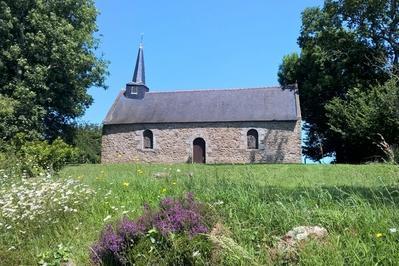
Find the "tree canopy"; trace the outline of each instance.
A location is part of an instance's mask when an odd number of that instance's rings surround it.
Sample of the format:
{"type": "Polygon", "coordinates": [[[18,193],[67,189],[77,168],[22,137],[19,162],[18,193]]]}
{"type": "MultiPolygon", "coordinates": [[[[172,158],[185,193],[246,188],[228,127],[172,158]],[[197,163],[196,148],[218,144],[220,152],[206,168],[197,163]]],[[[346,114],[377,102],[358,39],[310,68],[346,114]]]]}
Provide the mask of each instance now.
{"type": "Polygon", "coordinates": [[[98,46],[98,40],[93,35],[97,30],[96,21],[97,11],[92,0],[65,0],[61,1],[53,0],[0,0],[0,106],[8,106],[5,110],[0,111],[1,122],[0,123],[0,138],[9,139],[18,132],[25,133],[32,138],[55,139],[58,135],[67,138],[70,132],[70,126],[74,119],[82,115],[94,99],[86,92],[89,87],[94,86],[106,88],[104,82],[107,72],[107,63],[103,58],[96,55],[95,51],[98,46]],[[3,118],[8,119],[4,126],[3,118]]]}
{"type": "MultiPolygon", "coordinates": [[[[327,155],[336,154],[336,162],[360,162],[373,155],[373,151],[370,147],[355,145],[341,134],[336,134],[332,122],[335,117],[328,105],[332,101],[346,101],[354,94],[350,91],[355,90],[366,93],[388,81],[398,71],[399,43],[399,16],[397,0],[326,0],[322,8],[307,8],[302,15],[302,25],[298,43],[301,49],[300,55],[294,54],[284,57],[278,73],[280,84],[285,85],[297,82],[299,89],[302,110],[308,134],[304,149],[305,155],[313,159],[318,160],[327,155]]],[[[392,136],[383,136],[388,140],[392,136]]],[[[369,140],[370,145],[374,140],[369,140]]]]}

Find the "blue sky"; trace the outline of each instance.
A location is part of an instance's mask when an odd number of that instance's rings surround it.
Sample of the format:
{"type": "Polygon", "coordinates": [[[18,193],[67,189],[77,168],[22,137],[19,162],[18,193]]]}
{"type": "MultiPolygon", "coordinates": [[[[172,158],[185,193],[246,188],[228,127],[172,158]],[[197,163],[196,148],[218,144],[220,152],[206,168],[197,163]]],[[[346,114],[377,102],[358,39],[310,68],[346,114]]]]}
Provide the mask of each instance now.
{"type": "Polygon", "coordinates": [[[322,5],[322,0],[208,0],[195,1],[171,0],[167,1],[141,0],[121,0],[117,1],[99,0],[95,2],[99,11],[98,24],[101,43],[98,53],[104,53],[104,58],[110,61],[109,70],[110,74],[106,82],[110,89],[91,88],[89,92],[94,98],[94,103],[80,120],[87,122],[101,123],[119,91],[131,80],[141,33],[144,33],[144,50],[146,70],[146,82],[151,91],[163,91],[195,89],[270,86],[277,85],[277,72],[283,56],[298,50],[297,41],[301,24],[301,12],[307,7],[322,5]]]}

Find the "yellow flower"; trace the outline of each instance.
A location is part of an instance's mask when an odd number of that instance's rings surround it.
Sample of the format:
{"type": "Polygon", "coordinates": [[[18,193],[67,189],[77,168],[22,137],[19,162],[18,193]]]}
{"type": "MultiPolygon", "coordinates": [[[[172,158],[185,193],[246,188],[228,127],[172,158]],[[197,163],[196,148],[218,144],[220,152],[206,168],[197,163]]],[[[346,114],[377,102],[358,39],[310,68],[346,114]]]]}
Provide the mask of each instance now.
{"type": "Polygon", "coordinates": [[[139,169],[137,170],[138,174],[143,174],[143,170],[139,169]]]}
{"type": "Polygon", "coordinates": [[[167,189],[165,188],[164,187],[161,191],[162,193],[166,193],[167,189]]]}
{"type": "Polygon", "coordinates": [[[384,237],[383,236],[383,234],[381,233],[376,233],[375,237],[376,236],[378,238],[384,237]]]}
{"type": "Polygon", "coordinates": [[[123,186],[128,187],[129,185],[129,183],[128,182],[124,182],[123,185],[123,186]]]}
{"type": "Polygon", "coordinates": [[[172,182],[173,185],[176,185],[176,182],[172,182]]]}

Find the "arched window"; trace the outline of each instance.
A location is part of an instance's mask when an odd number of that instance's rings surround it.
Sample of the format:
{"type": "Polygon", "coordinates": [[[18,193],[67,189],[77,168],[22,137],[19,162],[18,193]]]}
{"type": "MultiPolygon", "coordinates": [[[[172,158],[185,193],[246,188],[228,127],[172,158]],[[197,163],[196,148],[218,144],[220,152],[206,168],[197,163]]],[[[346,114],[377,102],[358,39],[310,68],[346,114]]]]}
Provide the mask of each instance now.
{"type": "Polygon", "coordinates": [[[147,129],[143,133],[143,145],[144,149],[153,149],[153,135],[152,131],[147,129]]]}
{"type": "Polygon", "coordinates": [[[258,134],[257,130],[253,129],[250,129],[247,133],[247,149],[258,149],[258,134]]]}

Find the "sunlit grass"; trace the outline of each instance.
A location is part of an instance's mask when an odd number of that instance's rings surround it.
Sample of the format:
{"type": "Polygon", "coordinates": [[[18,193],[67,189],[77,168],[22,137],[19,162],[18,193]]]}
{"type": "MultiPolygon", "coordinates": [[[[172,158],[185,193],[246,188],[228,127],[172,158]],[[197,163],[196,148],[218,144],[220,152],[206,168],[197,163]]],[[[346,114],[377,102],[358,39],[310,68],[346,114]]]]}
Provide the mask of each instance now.
{"type": "MultiPolygon", "coordinates": [[[[141,214],[143,204],[148,203],[154,206],[165,196],[180,196],[189,191],[193,192],[198,200],[210,204],[219,214],[223,223],[230,231],[235,242],[253,259],[253,263],[266,264],[274,263],[268,251],[275,243],[277,239],[293,227],[300,225],[321,225],[329,230],[329,238],[322,244],[308,243],[300,253],[300,263],[309,265],[320,264],[328,260],[330,265],[355,264],[393,264],[399,261],[399,233],[389,233],[390,228],[399,228],[399,170],[397,166],[387,165],[364,165],[360,166],[344,165],[200,165],[183,164],[179,165],[142,165],[123,164],[119,165],[84,165],[67,167],[59,173],[61,179],[75,179],[96,191],[94,198],[87,203],[76,213],[60,216],[57,224],[44,226],[39,232],[26,227],[26,236],[17,246],[13,241],[15,233],[11,230],[0,230],[0,264],[8,265],[21,264],[34,264],[37,259],[37,255],[56,248],[59,243],[71,247],[73,260],[77,265],[88,264],[89,247],[98,237],[99,233],[105,224],[118,220],[124,215],[134,218],[141,214]],[[383,236],[377,237],[380,232],[383,236]]],[[[226,263],[237,263],[237,259],[226,257],[226,263]]]]}

